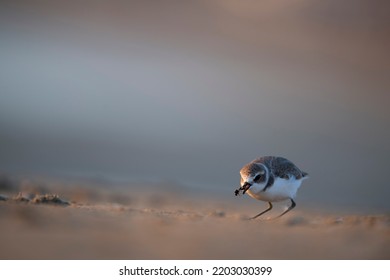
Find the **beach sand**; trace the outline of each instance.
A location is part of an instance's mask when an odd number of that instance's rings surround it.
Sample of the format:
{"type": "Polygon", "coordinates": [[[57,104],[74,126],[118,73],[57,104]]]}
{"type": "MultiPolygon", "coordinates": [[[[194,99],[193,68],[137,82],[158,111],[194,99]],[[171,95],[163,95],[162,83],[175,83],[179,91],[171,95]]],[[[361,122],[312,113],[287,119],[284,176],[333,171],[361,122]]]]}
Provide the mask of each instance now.
{"type": "Polygon", "coordinates": [[[128,188],[99,188],[95,186],[85,187],[71,187],[58,184],[50,187],[17,189],[20,193],[11,188],[0,193],[0,259],[390,259],[390,215],[383,214],[373,215],[327,213],[298,207],[281,218],[273,220],[267,219],[280,213],[278,208],[271,210],[270,215],[254,220],[247,220],[250,216],[258,213],[267,207],[267,203],[249,204],[243,197],[225,201],[202,195],[192,195],[170,189],[145,191],[133,186],[128,188]],[[58,196],[50,195],[55,192],[58,196]]]}

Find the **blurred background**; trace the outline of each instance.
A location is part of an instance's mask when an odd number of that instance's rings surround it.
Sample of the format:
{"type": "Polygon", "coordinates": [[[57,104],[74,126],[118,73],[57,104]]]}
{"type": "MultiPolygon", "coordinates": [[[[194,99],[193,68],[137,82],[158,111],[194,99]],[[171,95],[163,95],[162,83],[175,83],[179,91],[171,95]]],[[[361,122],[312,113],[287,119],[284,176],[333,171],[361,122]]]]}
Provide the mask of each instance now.
{"type": "Polygon", "coordinates": [[[370,212],[390,210],[388,176],[390,149],[389,113],[390,97],[390,21],[388,1],[285,0],[279,1],[234,0],[162,1],[88,1],[2,0],[0,6],[0,174],[11,177],[36,176],[74,180],[83,179],[125,184],[167,182],[189,192],[199,192],[231,198],[239,182],[239,169],[248,162],[261,155],[277,155],[287,157],[310,174],[310,180],[305,181],[300,190],[297,201],[307,206],[354,209],[370,212]]]}

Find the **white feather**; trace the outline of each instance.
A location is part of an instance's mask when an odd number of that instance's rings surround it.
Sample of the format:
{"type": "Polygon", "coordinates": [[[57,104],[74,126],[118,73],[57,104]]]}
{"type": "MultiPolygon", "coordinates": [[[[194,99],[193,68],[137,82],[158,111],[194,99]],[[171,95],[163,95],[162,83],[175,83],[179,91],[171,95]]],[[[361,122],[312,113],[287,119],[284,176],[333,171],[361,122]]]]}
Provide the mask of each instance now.
{"type": "Polygon", "coordinates": [[[299,188],[302,182],[305,178],[297,179],[292,177],[289,179],[275,178],[274,184],[268,188],[263,192],[264,184],[253,184],[247,192],[249,196],[259,200],[266,201],[274,202],[281,201],[288,199],[293,199],[296,195],[297,191],[299,188]]]}

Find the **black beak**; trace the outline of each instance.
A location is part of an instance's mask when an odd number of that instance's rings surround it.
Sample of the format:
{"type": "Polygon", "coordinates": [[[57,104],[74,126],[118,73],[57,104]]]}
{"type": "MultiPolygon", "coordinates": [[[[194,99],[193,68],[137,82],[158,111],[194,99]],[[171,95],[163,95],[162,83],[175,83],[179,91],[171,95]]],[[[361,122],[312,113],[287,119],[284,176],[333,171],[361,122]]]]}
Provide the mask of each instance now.
{"type": "Polygon", "coordinates": [[[247,182],[245,182],[243,186],[240,188],[243,190],[243,194],[245,194],[247,190],[251,187],[251,184],[247,182]]]}
{"type": "Polygon", "coordinates": [[[245,194],[245,193],[251,186],[251,184],[246,182],[245,181],[244,185],[239,188],[235,190],[235,195],[238,196],[240,191],[243,190],[243,194],[245,194]]]}

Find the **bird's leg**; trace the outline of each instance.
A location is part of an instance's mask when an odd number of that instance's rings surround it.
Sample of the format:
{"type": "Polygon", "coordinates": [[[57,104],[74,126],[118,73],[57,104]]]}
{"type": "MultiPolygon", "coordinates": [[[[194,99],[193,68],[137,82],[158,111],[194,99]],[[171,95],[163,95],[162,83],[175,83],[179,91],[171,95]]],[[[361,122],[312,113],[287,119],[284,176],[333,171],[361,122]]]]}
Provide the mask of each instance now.
{"type": "Polygon", "coordinates": [[[285,211],[276,217],[272,219],[274,219],[278,218],[282,216],[291,210],[296,206],[296,204],[293,199],[290,199],[292,203],[290,207],[285,211]]]}
{"type": "Polygon", "coordinates": [[[269,203],[269,208],[268,208],[262,212],[258,214],[251,218],[249,219],[255,219],[260,216],[269,211],[273,208],[273,206],[271,202],[267,202],[269,203]]]}

